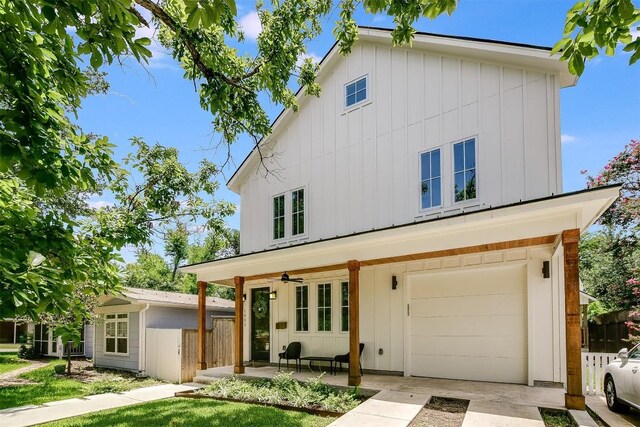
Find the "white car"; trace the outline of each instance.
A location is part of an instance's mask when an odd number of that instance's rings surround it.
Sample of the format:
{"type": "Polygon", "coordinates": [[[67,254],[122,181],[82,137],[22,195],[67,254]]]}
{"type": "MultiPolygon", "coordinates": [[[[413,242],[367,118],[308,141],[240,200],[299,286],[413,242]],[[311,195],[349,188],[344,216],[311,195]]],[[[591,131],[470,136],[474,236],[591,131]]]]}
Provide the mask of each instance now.
{"type": "Polygon", "coordinates": [[[619,351],[616,359],[606,366],[605,371],[604,389],[607,403],[610,410],[617,412],[625,411],[632,407],[640,410],[640,343],[627,352],[626,348],[619,351]]]}

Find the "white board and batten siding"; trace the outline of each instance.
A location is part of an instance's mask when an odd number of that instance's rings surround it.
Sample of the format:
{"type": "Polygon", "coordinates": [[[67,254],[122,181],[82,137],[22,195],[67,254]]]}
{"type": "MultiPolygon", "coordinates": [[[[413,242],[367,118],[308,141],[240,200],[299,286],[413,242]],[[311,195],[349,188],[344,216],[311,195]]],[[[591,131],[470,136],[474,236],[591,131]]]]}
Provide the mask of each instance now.
{"type": "MultiPolygon", "coordinates": [[[[431,53],[427,50],[398,48],[360,41],[349,56],[337,61],[320,75],[321,96],[303,98],[299,111],[281,123],[270,137],[268,145],[275,157],[266,163],[278,174],[265,177],[251,170],[241,184],[241,252],[246,253],[272,248],[272,197],[302,187],[306,189],[306,234],[296,241],[311,241],[410,222],[440,213],[448,214],[542,197],[561,192],[558,76],[554,73],[431,53]],[[461,203],[453,202],[452,143],[470,137],[476,137],[478,200],[461,203]],[[422,212],[419,205],[419,153],[440,147],[442,155],[443,206],[422,212]],[[365,75],[369,78],[369,100],[356,108],[344,109],[344,84],[365,75]]],[[[294,241],[285,239],[284,245],[294,241]]]]}
{"type": "Polygon", "coordinates": [[[181,372],[182,336],[182,329],[168,329],[146,328],[146,357],[145,374],[151,377],[160,379],[171,382],[182,383],[181,372]]]}
{"type": "MultiPolygon", "coordinates": [[[[564,368],[560,365],[561,337],[554,333],[562,319],[548,314],[558,310],[563,301],[562,292],[540,274],[543,261],[551,257],[553,247],[534,248],[491,252],[361,268],[360,274],[360,340],[364,343],[363,368],[401,373],[406,375],[489,380],[532,384],[536,381],[561,382],[564,368]],[[439,358],[452,352],[471,357],[457,364],[437,363],[439,358]],[[422,342],[430,342],[441,353],[421,351],[422,342]],[[399,283],[396,290],[391,290],[391,278],[395,274],[399,283]],[[487,375],[502,371],[504,375],[482,376],[482,368],[487,375]],[[428,328],[420,322],[431,323],[428,328]]],[[[340,332],[339,285],[348,277],[334,273],[309,274],[309,332],[295,332],[295,284],[276,281],[246,282],[248,298],[251,288],[268,286],[277,292],[277,299],[270,302],[271,318],[271,362],[277,363],[282,347],[293,341],[301,341],[303,355],[333,356],[348,352],[348,333],[340,332]],[[317,332],[317,284],[332,283],[332,332],[317,332]],[[287,322],[287,329],[276,329],[276,322],[287,322]]],[[[245,303],[245,360],[250,360],[250,298],[245,303]]]]}

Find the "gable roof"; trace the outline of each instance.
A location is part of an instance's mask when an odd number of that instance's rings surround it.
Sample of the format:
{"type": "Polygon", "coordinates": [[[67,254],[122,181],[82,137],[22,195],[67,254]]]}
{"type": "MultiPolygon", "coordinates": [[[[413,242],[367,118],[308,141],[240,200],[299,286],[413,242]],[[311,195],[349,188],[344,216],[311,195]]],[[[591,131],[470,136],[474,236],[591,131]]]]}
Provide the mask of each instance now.
{"type": "MultiPolygon", "coordinates": [[[[169,306],[195,309],[198,305],[198,297],[197,295],[138,288],[126,287],[123,291],[121,297],[132,303],[146,303],[157,306],[169,306]]],[[[208,309],[233,312],[235,305],[234,301],[215,297],[206,297],[206,305],[208,309]]],[[[111,299],[119,299],[112,296],[111,299]]]]}
{"type": "MultiPolygon", "coordinates": [[[[566,63],[559,60],[560,54],[550,55],[552,47],[488,39],[423,32],[415,32],[411,48],[427,50],[437,53],[461,56],[479,60],[492,60],[498,62],[556,71],[560,77],[560,88],[576,85],[577,77],[570,74],[566,63]]],[[[359,41],[375,42],[392,46],[392,29],[368,26],[358,26],[359,41]]],[[[254,163],[258,158],[255,145],[227,182],[227,188],[240,195],[240,187],[249,164],[254,163]]],[[[335,42],[319,63],[317,78],[319,81],[330,65],[339,60],[338,47],[338,42],[335,42]]],[[[283,109],[271,124],[272,133],[259,141],[257,145],[263,145],[287,119],[294,112],[290,109],[283,109]]],[[[295,94],[298,104],[305,97],[302,86],[295,94]]]]}

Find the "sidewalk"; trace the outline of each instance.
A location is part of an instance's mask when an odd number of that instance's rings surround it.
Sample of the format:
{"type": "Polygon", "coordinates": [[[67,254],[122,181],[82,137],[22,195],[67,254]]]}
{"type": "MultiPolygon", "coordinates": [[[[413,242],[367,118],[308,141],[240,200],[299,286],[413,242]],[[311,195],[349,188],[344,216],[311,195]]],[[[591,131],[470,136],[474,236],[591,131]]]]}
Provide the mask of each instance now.
{"type": "Polygon", "coordinates": [[[169,384],[141,388],[121,393],[109,393],[46,403],[46,404],[0,410],[0,425],[4,427],[16,427],[29,426],[77,416],[108,409],[116,408],[173,397],[176,392],[198,389],[203,386],[199,384],[189,383],[181,385],[169,384]]]}

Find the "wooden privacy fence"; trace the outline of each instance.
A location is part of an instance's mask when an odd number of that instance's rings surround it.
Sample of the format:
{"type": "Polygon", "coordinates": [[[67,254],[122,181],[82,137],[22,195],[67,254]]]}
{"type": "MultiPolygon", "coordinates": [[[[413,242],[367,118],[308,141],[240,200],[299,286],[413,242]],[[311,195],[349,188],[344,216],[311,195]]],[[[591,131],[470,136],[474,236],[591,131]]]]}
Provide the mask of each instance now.
{"type": "Polygon", "coordinates": [[[603,395],[605,367],[616,358],[617,354],[615,353],[600,353],[582,352],[582,379],[583,391],[585,395],[603,395]]]}
{"type": "MultiPolygon", "coordinates": [[[[214,317],[212,320],[212,329],[206,331],[206,362],[208,367],[228,366],[233,365],[234,349],[234,318],[220,317],[214,317]]],[[[182,382],[187,382],[192,381],[195,374],[197,363],[197,349],[198,333],[197,329],[182,329],[182,372],[181,374],[182,382]]]]}

